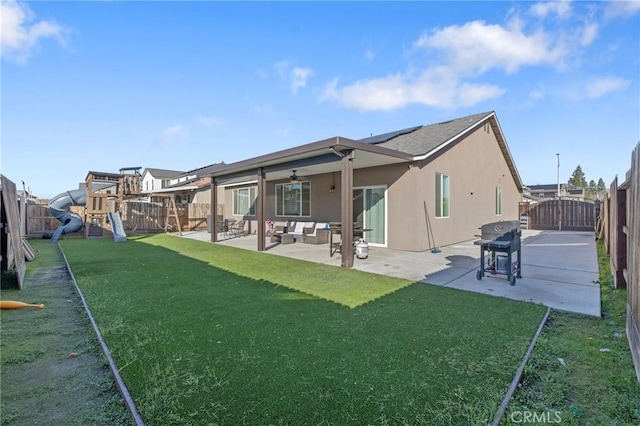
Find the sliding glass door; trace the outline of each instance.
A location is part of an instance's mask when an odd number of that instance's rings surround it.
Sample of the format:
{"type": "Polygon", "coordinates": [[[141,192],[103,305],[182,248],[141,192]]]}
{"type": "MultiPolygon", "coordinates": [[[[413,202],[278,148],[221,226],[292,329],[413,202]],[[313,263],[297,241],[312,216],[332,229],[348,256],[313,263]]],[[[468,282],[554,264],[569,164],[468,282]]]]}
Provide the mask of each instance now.
{"type": "Polygon", "coordinates": [[[386,246],[386,187],[381,186],[373,187],[354,188],[353,195],[353,208],[354,222],[361,224],[366,229],[371,229],[365,233],[364,238],[369,243],[375,245],[386,246]]]}

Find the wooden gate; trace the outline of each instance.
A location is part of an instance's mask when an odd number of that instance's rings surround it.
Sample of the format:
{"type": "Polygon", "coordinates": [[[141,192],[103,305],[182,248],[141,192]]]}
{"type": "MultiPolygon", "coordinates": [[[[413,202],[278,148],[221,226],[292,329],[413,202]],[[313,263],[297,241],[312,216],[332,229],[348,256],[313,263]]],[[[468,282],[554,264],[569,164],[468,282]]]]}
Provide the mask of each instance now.
{"type": "Polygon", "coordinates": [[[554,200],[544,201],[534,205],[524,214],[528,216],[528,229],[547,230],[588,231],[595,231],[596,219],[596,213],[595,204],[590,201],[566,200],[554,200]]]}

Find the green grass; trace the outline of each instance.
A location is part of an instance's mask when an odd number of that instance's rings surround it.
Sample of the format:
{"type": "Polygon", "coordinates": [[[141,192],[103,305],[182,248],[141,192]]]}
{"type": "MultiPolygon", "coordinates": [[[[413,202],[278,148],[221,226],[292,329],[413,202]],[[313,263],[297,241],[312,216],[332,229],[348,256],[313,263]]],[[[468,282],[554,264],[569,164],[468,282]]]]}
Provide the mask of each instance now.
{"type": "Polygon", "coordinates": [[[328,268],[322,264],[301,261],[293,262],[286,257],[261,254],[240,249],[207,244],[205,251],[200,244],[192,244],[192,240],[166,235],[157,235],[152,238],[142,237],[140,241],[174,250],[184,256],[205,262],[209,265],[249,279],[268,282],[353,308],[364,304],[412,284],[412,281],[399,279],[386,276],[336,268],[328,268]]]}
{"type": "Polygon", "coordinates": [[[516,393],[504,418],[504,424],[522,423],[524,413],[535,413],[539,416],[547,412],[551,419],[561,419],[562,424],[597,425],[640,425],[640,389],[635,374],[629,346],[625,333],[627,291],[613,289],[609,259],[602,241],[598,241],[602,311],[602,319],[566,313],[553,312],[545,329],[538,341],[524,374],[522,384],[516,393]]]}
{"type": "Polygon", "coordinates": [[[44,309],[32,309],[0,310],[0,359],[2,388],[1,409],[1,425],[43,424],[76,425],[111,425],[130,424],[130,417],[118,393],[89,323],[85,315],[72,283],[64,272],[62,255],[56,246],[45,240],[31,240],[31,244],[38,254],[34,261],[28,262],[23,289],[18,291],[15,276],[11,279],[8,274],[2,277],[2,299],[46,304],[44,309]],[[70,352],[78,352],[78,357],[69,357],[70,352]]]}
{"type": "Polygon", "coordinates": [[[483,424],[491,420],[545,311],[541,306],[421,284],[354,271],[158,234],[117,244],[105,239],[65,240],[61,244],[141,414],[149,424],[483,424]]]}

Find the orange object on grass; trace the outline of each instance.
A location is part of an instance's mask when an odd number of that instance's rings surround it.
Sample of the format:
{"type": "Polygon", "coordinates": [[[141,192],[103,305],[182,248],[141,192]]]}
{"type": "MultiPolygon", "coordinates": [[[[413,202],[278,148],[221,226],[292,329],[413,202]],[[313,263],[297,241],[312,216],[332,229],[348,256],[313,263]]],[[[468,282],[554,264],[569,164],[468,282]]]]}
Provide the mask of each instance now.
{"type": "Polygon", "coordinates": [[[14,309],[25,308],[29,307],[40,308],[40,309],[44,308],[44,304],[31,304],[23,302],[18,301],[14,301],[4,300],[0,302],[0,309],[14,309]]]}

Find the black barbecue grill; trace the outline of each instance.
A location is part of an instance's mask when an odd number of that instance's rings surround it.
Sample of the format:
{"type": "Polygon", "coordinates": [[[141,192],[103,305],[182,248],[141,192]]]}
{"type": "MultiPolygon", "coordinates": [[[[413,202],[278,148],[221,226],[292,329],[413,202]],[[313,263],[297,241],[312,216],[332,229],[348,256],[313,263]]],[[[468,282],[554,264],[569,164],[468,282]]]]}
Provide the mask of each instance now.
{"type": "Polygon", "coordinates": [[[481,228],[481,240],[474,242],[481,246],[480,268],[477,272],[476,279],[481,280],[488,271],[493,275],[499,274],[506,275],[507,279],[511,286],[514,286],[516,278],[521,278],[521,233],[519,221],[502,221],[485,224],[481,228]],[[512,256],[513,252],[517,252],[516,260],[514,261],[512,256]]]}

